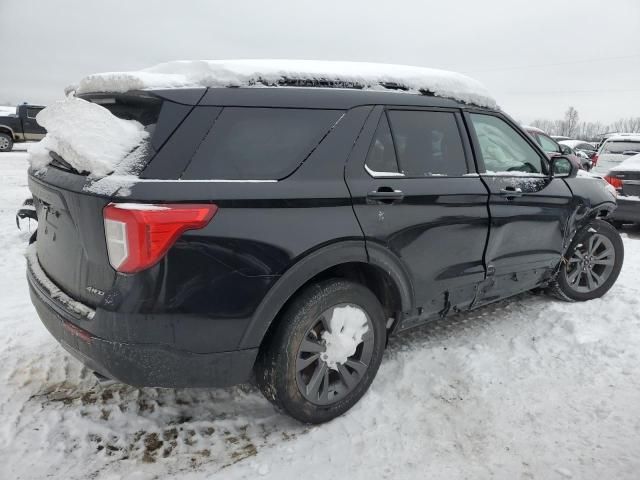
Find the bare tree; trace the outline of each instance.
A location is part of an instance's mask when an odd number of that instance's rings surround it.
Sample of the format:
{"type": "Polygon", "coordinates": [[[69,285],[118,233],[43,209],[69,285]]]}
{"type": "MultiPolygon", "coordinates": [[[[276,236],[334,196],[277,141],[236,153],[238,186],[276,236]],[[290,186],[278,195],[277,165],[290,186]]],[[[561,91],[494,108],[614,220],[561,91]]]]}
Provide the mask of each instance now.
{"type": "Polygon", "coordinates": [[[531,122],[531,126],[538,128],[548,133],[553,134],[554,128],[555,128],[554,123],[553,121],[544,119],[538,119],[531,122]]]}
{"type": "Polygon", "coordinates": [[[551,135],[558,135],[590,141],[601,141],[604,134],[615,132],[640,133],[640,117],[633,117],[620,119],[610,124],[605,124],[601,122],[580,122],[578,112],[574,107],[570,106],[565,113],[564,119],[560,120],[538,119],[534,120],[531,125],[540,129],[551,135]]]}
{"type": "Polygon", "coordinates": [[[629,117],[631,118],[621,119],[615,122],[611,125],[611,129],[614,131],[631,133],[635,133],[640,132],[640,117],[629,117]]]}
{"type": "Polygon", "coordinates": [[[565,113],[564,123],[563,128],[564,131],[563,136],[573,137],[576,133],[579,121],[579,115],[577,110],[572,106],[570,106],[565,113]]]}

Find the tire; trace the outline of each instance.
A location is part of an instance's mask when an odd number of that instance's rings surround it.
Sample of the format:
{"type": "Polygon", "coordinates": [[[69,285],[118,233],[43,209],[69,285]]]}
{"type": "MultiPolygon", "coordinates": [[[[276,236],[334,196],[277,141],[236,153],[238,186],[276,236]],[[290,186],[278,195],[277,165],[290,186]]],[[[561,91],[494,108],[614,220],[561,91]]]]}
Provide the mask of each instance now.
{"type": "Polygon", "coordinates": [[[624,223],[620,221],[612,220],[609,222],[614,228],[618,229],[622,229],[624,225],[624,223]]]}
{"type": "Polygon", "coordinates": [[[13,144],[13,140],[11,136],[7,134],[4,133],[0,133],[0,152],[8,152],[12,150],[13,144]]]}
{"type": "Polygon", "coordinates": [[[551,293],[562,300],[571,301],[585,301],[601,297],[612,287],[619,275],[624,259],[624,248],[622,240],[617,230],[608,222],[601,220],[594,220],[577,233],[564,258],[555,281],[551,286],[551,293]]]}
{"type": "MultiPolygon", "coordinates": [[[[255,366],[256,381],[263,394],[277,407],[301,422],[315,424],[326,422],[344,413],[359,401],[371,384],[379,368],[386,343],[386,334],[384,312],[378,300],[372,292],[360,284],[342,279],[330,279],[307,287],[296,295],[279,318],[275,328],[264,341],[255,366]],[[352,322],[356,319],[367,325],[366,331],[352,356],[341,358],[342,364],[328,354],[335,353],[331,348],[334,344],[328,336],[335,334],[325,326],[331,323],[328,312],[332,318],[336,312],[343,316],[348,311],[352,322]],[[309,361],[309,366],[301,368],[309,361]]],[[[344,327],[337,335],[350,330],[344,327]]]]}

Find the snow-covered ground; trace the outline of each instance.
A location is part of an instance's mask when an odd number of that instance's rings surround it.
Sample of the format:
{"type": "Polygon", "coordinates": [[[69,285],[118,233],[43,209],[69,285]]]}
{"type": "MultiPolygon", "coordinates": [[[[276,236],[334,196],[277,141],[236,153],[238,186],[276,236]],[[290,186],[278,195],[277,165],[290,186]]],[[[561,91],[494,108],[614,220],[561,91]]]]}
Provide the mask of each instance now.
{"type": "Polygon", "coordinates": [[[15,229],[14,213],[27,194],[25,152],[0,154],[0,459],[0,479],[85,478],[145,480],[155,478],[205,479],[211,478],[344,479],[468,478],[529,479],[638,479],[640,465],[640,230],[625,230],[626,262],[617,284],[605,298],[581,304],[570,304],[530,294],[464,315],[437,322],[393,339],[371,390],[351,412],[327,425],[312,427],[301,425],[275,411],[254,388],[247,386],[215,390],[168,390],[97,384],[92,375],[58,345],[41,324],[28,298],[23,255],[29,233],[15,229]]]}

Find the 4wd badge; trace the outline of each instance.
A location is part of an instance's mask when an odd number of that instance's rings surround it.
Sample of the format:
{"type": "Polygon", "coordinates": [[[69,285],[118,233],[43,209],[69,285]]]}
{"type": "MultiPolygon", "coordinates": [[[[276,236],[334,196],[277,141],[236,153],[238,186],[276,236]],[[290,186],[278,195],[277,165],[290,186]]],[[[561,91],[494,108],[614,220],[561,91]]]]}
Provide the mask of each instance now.
{"type": "Polygon", "coordinates": [[[96,288],[91,286],[87,286],[86,289],[89,292],[96,295],[103,296],[105,295],[105,292],[96,288]]]}

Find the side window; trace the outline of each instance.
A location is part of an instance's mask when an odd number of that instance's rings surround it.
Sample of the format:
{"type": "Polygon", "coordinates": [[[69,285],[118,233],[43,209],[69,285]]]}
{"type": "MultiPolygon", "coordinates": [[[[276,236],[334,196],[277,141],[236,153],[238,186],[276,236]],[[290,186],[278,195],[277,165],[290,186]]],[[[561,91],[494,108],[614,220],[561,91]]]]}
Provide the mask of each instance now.
{"type": "Polygon", "coordinates": [[[183,176],[184,179],[198,179],[279,180],[291,174],[306,158],[343,115],[343,110],[320,110],[306,109],[225,107],[213,126],[199,147],[183,176]]]}
{"type": "Polygon", "coordinates": [[[383,113],[380,119],[371,145],[367,156],[366,165],[371,174],[375,176],[396,175],[400,175],[393,142],[386,113],[383,113]]]}
{"type": "Polygon", "coordinates": [[[537,135],[540,144],[545,152],[550,153],[558,153],[561,151],[558,145],[550,138],[542,134],[537,135]]]}
{"type": "Polygon", "coordinates": [[[43,109],[39,108],[27,108],[27,117],[30,118],[35,119],[36,115],[43,109]]]}
{"type": "Polygon", "coordinates": [[[495,116],[482,114],[470,114],[480,147],[481,153],[487,173],[508,172],[543,173],[542,159],[536,150],[513,128],[503,120],[495,116]]]}
{"type": "Polygon", "coordinates": [[[462,141],[456,120],[455,114],[448,112],[390,110],[388,113],[393,137],[401,169],[407,177],[444,176],[461,176],[467,173],[467,166],[462,141]]]}

